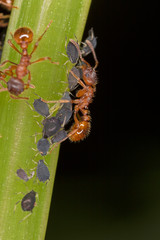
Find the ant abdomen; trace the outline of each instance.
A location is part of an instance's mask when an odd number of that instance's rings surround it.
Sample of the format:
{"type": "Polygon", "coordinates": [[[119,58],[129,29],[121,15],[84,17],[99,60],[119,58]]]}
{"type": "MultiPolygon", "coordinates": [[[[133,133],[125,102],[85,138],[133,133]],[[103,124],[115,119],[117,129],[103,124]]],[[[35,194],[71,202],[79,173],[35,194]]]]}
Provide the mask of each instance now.
{"type": "Polygon", "coordinates": [[[20,79],[19,79],[12,77],[7,83],[7,87],[9,92],[12,94],[16,95],[17,96],[23,92],[24,90],[24,82],[20,79]]]}
{"type": "Polygon", "coordinates": [[[91,125],[89,121],[81,121],[77,123],[75,123],[73,124],[70,130],[72,133],[75,129],[77,131],[69,137],[70,140],[74,142],[76,142],[82,140],[88,136],[90,132],[91,125]]]}

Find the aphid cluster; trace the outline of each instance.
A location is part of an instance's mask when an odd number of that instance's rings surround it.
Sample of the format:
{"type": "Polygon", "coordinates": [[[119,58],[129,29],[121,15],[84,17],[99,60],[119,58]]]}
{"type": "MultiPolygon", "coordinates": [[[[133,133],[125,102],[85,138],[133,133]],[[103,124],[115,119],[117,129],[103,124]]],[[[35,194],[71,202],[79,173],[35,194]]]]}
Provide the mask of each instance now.
{"type": "MultiPolygon", "coordinates": [[[[96,89],[97,79],[96,69],[98,65],[98,62],[94,48],[96,47],[97,42],[92,29],[90,29],[88,38],[84,42],[82,47],[75,41],[71,38],[68,44],[66,51],[69,59],[75,65],[70,71],[68,77],[68,81],[70,92],[80,87],[81,88],[77,90],[75,99],[68,100],[68,99],[64,100],[64,99],[59,100],[60,103],[65,103],[65,104],[69,103],[73,104],[73,118],[74,122],[70,129],[67,131],[67,135],[57,143],[60,143],[68,138],[72,141],[75,142],[82,140],[87,137],[90,131],[91,125],[90,123],[91,119],[90,115],[89,106],[92,101],[95,94],[96,89]],[[93,67],[85,60],[83,56],[87,56],[91,51],[95,62],[95,66],[93,67]]],[[[47,101],[43,99],[44,102],[49,103],[53,103],[57,101],[47,101]]]]}
{"type": "Polygon", "coordinates": [[[70,92],[65,92],[61,100],[62,102],[67,100],[66,104],[65,101],[58,110],[56,115],[55,116],[51,116],[48,105],[40,99],[35,99],[34,103],[33,104],[35,111],[44,117],[44,119],[42,122],[43,128],[42,132],[42,136],[37,143],[37,148],[41,155],[43,156],[47,154],[50,147],[53,143],[58,143],[63,140],[67,138],[67,133],[64,129],[65,126],[69,121],[72,115],[72,106],[71,99],[69,93],[70,92]]]}
{"type": "MultiPolygon", "coordinates": [[[[93,29],[91,29],[86,40],[80,44],[76,40],[70,39],[67,45],[66,50],[67,55],[71,63],[74,65],[67,76],[68,80],[68,85],[69,91],[65,91],[61,99],[48,101],[41,98],[35,99],[33,103],[34,110],[44,118],[41,123],[42,127],[41,138],[36,142],[37,146],[38,154],[44,157],[49,153],[60,143],[68,139],[74,142],[78,142],[88,136],[91,126],[91,118],[89,109],[90,103],[92,103],[96,90],[97,78],[96,69],[98,65],[98,61],[96,56],[95,49],[97,43],[97,39],[94,35],[93,29]],[[86,61],[85,57],[92,52],[95,63],[94,68],[86,61]],[[54,107],[49,108],[48,103],[55,103],[54,107]],[[53,108],[57,112],[53,116],[53,108]],[[72,92],[72,96],[70,96],[70,92],[72,92]]],[[[31,59],[33,54],[37,48],[40,41],[51,25],[52,21],[50,21],[45,30],[37,40],[30,54],[28,51],[28,46],[33,40],[33,34],[32,30],[26,27],[22,27],[17,29],[14,34],[11,34],[12,39],[7,41],[12,48],[21,55],[19,63],[15,63],[9,60],[5,60],[0,66],[3,67],[7,64],[11,64],[7,68],[0,71],[0,92],[9,92],[11,99],[24,99],[28,100],[28,97],[23,97],[19,95],[29,88],[36,88],[32,83],[31,85],[32,76],[30,70],[27,68],[32,64],[47,60],[53,64],[60,64],[56,62],[53,62],[50,57],[43,57],[35,61],[31,62],[31,59]],[[21,50],[20,52],[17,48],[15,44],[14,46],[13,40],[20,46],[21,50]],[[27,76],[27,82],[23,78],[27,76]]],[[[26,184],[31,179],[35,179],[40,184],[47,183],[50,179],[50,172],[43,158],[37,162],[37,166],[27,171],[22,168],[16,169],[16,176],[26,184]]],[[[32,189],[21,200],[16,203],[16,206],[20,201],[22,210],[30,212],[29,214],[25,216],[22,220],[24,220],[30,216],[34,207],[36,204],[37,192],[32,189]]],[[[4,2],[8,8],[7,1],[4,2]]],[[[13,6],[13,0],[12,2],[12,8],[13,6]]]]}

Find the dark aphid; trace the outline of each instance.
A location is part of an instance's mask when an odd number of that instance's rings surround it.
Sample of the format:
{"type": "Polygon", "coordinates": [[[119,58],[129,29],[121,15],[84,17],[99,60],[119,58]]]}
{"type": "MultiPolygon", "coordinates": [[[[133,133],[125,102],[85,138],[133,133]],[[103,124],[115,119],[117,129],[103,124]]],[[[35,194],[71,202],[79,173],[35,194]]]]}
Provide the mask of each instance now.
{"type": "Polygon", "coordinates": [[[40,152],[42,156],[46,155],[50,147],[50,145],[49,141],[45,138],[42,137],[38,142],[37,144],[37,148],[39,152],[40,152]]]}
{"type": "Polygon", "coordinates": [[[36,200],[36,193],[33,189],[32,191],[26,194],[23,198],[21,202],[21,206],[23,211],[32,211],[33,207],[34,208],[36,200]]]}
{"type": "Polygon", "coordinates": [[[56,117],[60,121],[61,125],[64,124],[62,125],[66,125],[69,121],[72,115],[72,106],[71,99],[69,93],[70,92],[65,92],[61,100],[67,100],[71,102],[63,103],[63,105],[59,111],[57,112],[56,117]]]}
{"type": "Polygon", "coordinates": [[[37,173],[37,178],[38,176],[39,181],[46,182],[48,179],[49,181],[50,175],[48,168],[45,164],[43,160],[39,160],[36,173],[37,173]]]}
{"type": "Polygon", "coordinates": [[[40,100],[42,99],[35,99],[33,105],[36,112],[45,117],[49,116],[50,115],[49,111],[49,107],[48,107],[47,103],[46,103],[42,101],[40,100]]]}
{"type": "Polygon", "coordinates": [[[67,46],[66,52],[68,57],[71,62],[71,63],[76,64],[79,58],[79,54],[76,47],[75,47],[73,43],[69,41],[68,45],[67,46]]]}
{"type": "MultiPolygon", "coordinates": [[[[77,79],[73,76],[74,75],[70,73],[72,72],[69,72],[68,77],[68,83],[70,91],[73,91],[78,85],[77,79]]],[[[79,78],[81,78],[81,74],[82,76],[81,72],[82,72],[80,68],[74,67],[70,70],[79,78]]]]}
{"type": "Polygon", "coordinates": [[[18,177],[27,182],[29,179],[25,171],[21,168],[16,171],[18,177]]]}
{"type": "Polygon", "coordinates": [[[91,43],[93,48],[95,49],[97,44],[97,37],[94,36],[94,33],[93,28],[91,28],[88,33],[88,36],[83,44],[83,47],[81,48],[81,52],[83,56],[86,56],[92,52],[88,44],[87,45],[87,41],[91,41],[89,42],[91,43]]]}
{"type": "Polygon", "coordinates": [[[55,118],[57,117],[52,117],[50,118],[44,119],[44,121],[42,122],[44,126],[43,131],[43,137],[46,138],[53,136],[54,134],[58,132],[61,127],[61,123],[60,123],[59,119],[55,118]]]}
{"type": "Polygon", "coordinates": [[[67,138],[67,132],[63,129],[61,130],[51,138],[51,142],[52,144],[62,141],[67,138]]]}

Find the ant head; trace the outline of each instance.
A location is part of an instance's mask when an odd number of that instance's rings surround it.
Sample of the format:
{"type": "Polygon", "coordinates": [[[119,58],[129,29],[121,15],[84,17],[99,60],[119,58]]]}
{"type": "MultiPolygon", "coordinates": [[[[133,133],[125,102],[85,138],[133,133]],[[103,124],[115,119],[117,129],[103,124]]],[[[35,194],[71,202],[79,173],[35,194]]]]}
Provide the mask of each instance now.
{"type": "Polygon", "coordinates": [[[84,82],[88,85],[91,86],[91,85],[93,86],[94,84],[94,87],[97,83],[97,75],[94,69],[88,64],[88,66],[84,65],[82,65],[83,77],[84,82]]]}
{"type": "Polygon", "coordinates": [[[14,39],[18,45],[22,45],[24,43],[28,43],[28,44],[32,42],[33,38],[33,34],[32,30],[26,27],[22,27],[22,28],[17,29],[14,34],[14,39]]]}

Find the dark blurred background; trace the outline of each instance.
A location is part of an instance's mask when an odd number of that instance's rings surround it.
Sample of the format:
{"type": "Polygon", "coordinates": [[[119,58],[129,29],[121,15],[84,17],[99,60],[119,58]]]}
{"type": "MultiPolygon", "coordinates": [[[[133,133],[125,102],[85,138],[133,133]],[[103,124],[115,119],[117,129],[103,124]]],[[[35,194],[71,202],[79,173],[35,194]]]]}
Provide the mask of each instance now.
{"type": "Polygon", "coordinates": [[[98,39],[96,51],[99,62],[98,72],[99,82],[95,99],[91,107],[92,125],[91,133],[85,141],[75,144],[68,141],[62,144],[58,165],[46,239],[67,240],[143,240],[160,240],[160,118],[159,107],[160,101],[159,74],[158,35],[159,29],[158,22],[158,7],[154,2],[115,0],[100,1],[93,0],[90,11],[84,35],[84,40],[89,30],[92,26],[98,39]]]}

